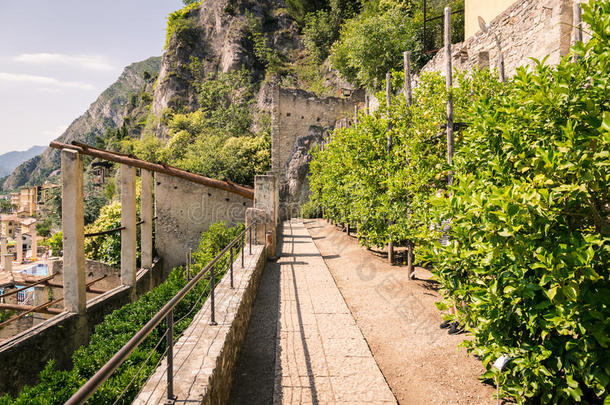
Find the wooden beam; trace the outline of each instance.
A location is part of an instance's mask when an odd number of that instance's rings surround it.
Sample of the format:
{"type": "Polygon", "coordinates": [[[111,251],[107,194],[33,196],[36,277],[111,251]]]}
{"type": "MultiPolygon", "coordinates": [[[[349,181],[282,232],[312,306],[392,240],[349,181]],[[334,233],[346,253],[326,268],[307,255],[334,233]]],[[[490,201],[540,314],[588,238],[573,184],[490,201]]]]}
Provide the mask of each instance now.
{"type": "Polygon", "coordinates": [[[83,154],[114,162],[169,175],[191,181],[196,183],[234,193],[246,198],[254,200],[254,189],[224,181],[213,179],[164,164],[153,163],[122,154],[106,150],[100,149],[78,142],[73,142],[73,144],[68,144],[52,141],[50,147],[60,150],[67,149],[71,149],[83,154]]]}
{"type": "Polygon", "coordinates": [[[62,308],[48,308],[48,307],[37,309],[35,308],[39,308],[29,305],[10,304],[0,303],[0,309],[12,310],[21,311],[29,311],[47,314],[59,314],[65,310],[62,308]]]}

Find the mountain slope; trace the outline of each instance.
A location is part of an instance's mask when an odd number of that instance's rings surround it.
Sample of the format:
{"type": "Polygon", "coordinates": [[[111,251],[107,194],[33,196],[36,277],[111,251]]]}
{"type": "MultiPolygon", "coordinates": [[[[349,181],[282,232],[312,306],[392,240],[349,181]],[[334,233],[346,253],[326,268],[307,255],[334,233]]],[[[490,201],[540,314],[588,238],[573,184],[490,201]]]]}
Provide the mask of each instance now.
{"type": "Polygon", "coordinates": [[[6,153],[0,156],[0,178],[8,175],[18,166],[28,160],[36,156],[44,151],[46,147],[44,146],[34,146],[29,149],[25,151],[14,151],[6,153]]]}
{"type": "MultiPolygon", "coordinates": [[[[125,68],[118,80],[102,93],[83,115],[76,119],[60,137],[55,140],[66,143],[76,140],[87,143],[94,144],[97,137],[103,137],[107,129],[114,129],[121,126],[125,117],[133,110],[131,99],[136,95],[146,91],[152,91],[152,83],[160,68],[160,57],[154,57],[132,64],[125,68]]],[[[48,148],[41,155],[36,156],[17,167],[6,180],[3,186],[3,190],[12,190],[24,185],[42,184],[51,172],[60,168],[60,153],[56,150],[48,148]]]]}

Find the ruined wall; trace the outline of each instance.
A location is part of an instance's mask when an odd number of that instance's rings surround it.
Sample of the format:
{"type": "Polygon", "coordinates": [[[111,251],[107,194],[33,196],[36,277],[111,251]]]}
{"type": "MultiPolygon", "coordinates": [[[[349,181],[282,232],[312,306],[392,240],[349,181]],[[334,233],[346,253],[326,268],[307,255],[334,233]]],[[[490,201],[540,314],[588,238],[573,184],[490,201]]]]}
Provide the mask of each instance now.
{"type": "Polygon", "coordinates": [[[275,86],[272,92],[272,172],[278,175],[280,180],[281,217],[285,218],[299,215],[299,209],[300,203],[307,201],[309,193],[307,178],[311,156],[309,152],[313,146],[320,143],[335,126],[338,119],[354,116],[354,105],[362,105],[364,97],[362,92],[356,92],[348,98],[338,98],[332,97],[320,99],[311,93],[296,89],[286,89],[275,86]]]}
{"type": "MultiPolygon", "coordinates": [[[[562,56],[567,54],[572,43],[572,0],[522,0],[516,2],[490,22],[490,31],[498,34],[500,38],[504,55],[505,71],[508,76],[513,75],[517,67],[534,63],[530,57],[540,60],[549,54],[547,64],[557,64],[562,56]]],[[[486,34],[479,30],[476,34],[461,43],[452,45],[452,58],[453,68],[459,70],[468,70],[476,66],[497,68],[497,47],[493,34],[486,34]]],[[[438,71],[443,72],[445,68],[444,52],[440,51],[421,71],[438,71]]]]}
{"type": "Polygon", "coordinates": [[[234,193],[206,186],[176,177],[155,173],[155,203],[157,219],[155,225],[155,248],[158,255],[164,259],[163,271],[165,276],[175,267],[183,265],[189,248],[196,249],[199,243],[202,233],[207,230],[209,226],[219,221],[223,221],[228,225],[235,225],[244,222],[245,210],[253,204],[252,200],[234,193]]]}

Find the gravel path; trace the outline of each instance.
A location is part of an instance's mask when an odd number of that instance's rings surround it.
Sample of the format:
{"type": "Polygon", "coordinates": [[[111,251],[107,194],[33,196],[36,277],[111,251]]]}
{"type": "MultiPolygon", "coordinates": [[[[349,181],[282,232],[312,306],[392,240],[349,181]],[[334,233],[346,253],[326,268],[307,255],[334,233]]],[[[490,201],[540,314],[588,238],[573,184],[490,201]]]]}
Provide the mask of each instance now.
{"type": "Polygon", "coordinates": [[[359,245],[355,238],[349,236],[322,220],[304,220],[305,224],[322,255],[360,329],[364,335],[376,361],[400,404],[494,404],[494,388],[480,383],[477,377],[483,370],[482,364],[457,347],[466,335],[451,336],[438,327],[442,319],[434,304],[439,298],[435,283],[430,280],[431,274],[423,269],[416,269],[417,280],[408,282],[405,267],[391,266],[359,245]]]}

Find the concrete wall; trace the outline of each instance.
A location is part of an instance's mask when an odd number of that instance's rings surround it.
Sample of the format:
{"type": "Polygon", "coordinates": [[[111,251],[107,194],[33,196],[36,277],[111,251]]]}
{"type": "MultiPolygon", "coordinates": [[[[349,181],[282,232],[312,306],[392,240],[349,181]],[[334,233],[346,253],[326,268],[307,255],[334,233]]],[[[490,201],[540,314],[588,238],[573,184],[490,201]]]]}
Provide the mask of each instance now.
{"type": "Polygon", "coordinates": [[[465,14],[465,38],[468,38],[475,34],[479,30],[478,17],[479,15],[487,22],[491,21],[507,9],[511,5],[516,2],[514,0],[465,0],[464,10],[465,14]]]}
{"type": "Polygon", "coordinates": [[[300,204],[308,199],[309,191],[307,183],[308,164],[311,158],[309,151],[315,144],[319,144],[329,131],[333,130],[338,119],[354,116],[354,106],[358,104],[362,107],[364,96],[362,92],[356,92],[349,98],[338,98],[332,97],[320,99],[313,94],[297,89],[285,89],[275,85],[272,92],[272,172],[278,175],[280,180],[280,194],[282,218],[298,215],[298,208],[300,204]]]}
{"type": "Polygon", "coordinates": [[[244,222],[246,208],[253,206],[253,201],[240,195],[195,183],[179,178],[155,173],[155,203],[157,220],[155,226],[155,246],[158,256],[163,258],[163,271],[166,276],[172,269],[185,263],[188,248],[197,249],[202,233],[207,230],[209,226],[219,221],[223,221],[228,225],[233,225],[244,222]]]}
{"type": "MultiPolygon", "coordinates": [[[[514,3],[492,21],[490,31],[498,33],[501,39],[505,63],[505,69],[507,76],[513,75],[517,67],[534,63],[529,58],[541,59],[548,55],[547,64],[557,64],[562,56],[567,54],[572,43],[572,0],[521,0],[514,3]]],[[[454,69],[467,70],[477,66],[493,68],[497,67],[497,47],[493,35],[478,31],[475,35],[452,47],[452,61],[454,69]]],[[[444,52],[439,51],[433,59],[426,65],[422,71],[437,71],[444,72],[445,65],[444,52]]]]}
{"type": "MultiPolygon", "coordinates": [[[[74,313],[64,312],[29,329],[0,344],[0,393],[8,393],[15,395],[26,385],[32,385],[39,382],[39,373],[45,367],[47,362],[52,359],[60,369],[70,369],[72,365],[71,358],[74,351],[83,345],[88,343],[95,326],[101,322],[108,314],[131,301],[131,288],[124,286],[120,286],[87,302],[86,315],[80,316],[74,313]]],[[[151,270],[143,270],[138,273],[136,291],[139,296],[161,282],[161,262],[156,262],[151,270]]]]}

